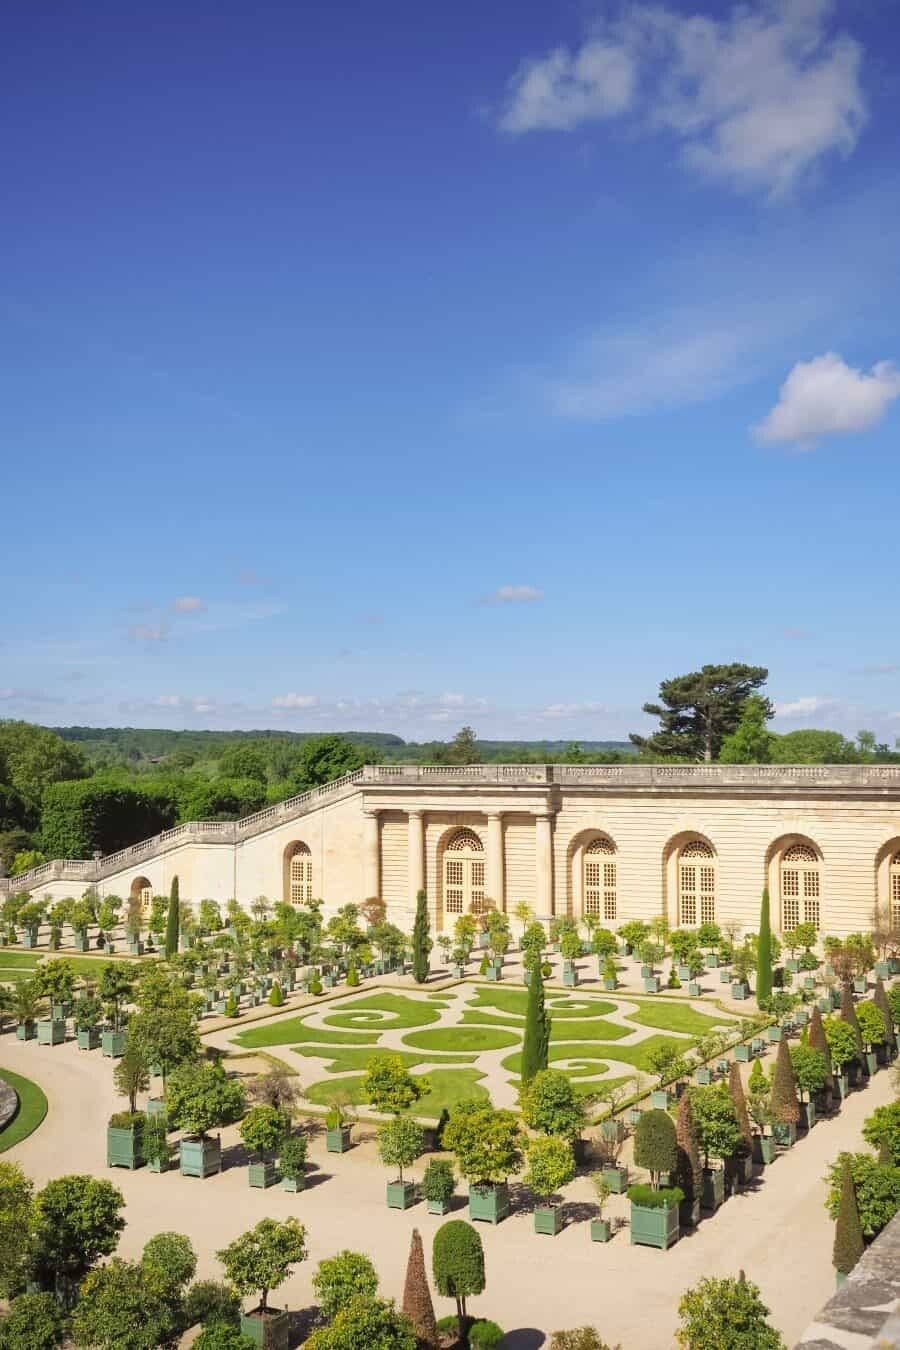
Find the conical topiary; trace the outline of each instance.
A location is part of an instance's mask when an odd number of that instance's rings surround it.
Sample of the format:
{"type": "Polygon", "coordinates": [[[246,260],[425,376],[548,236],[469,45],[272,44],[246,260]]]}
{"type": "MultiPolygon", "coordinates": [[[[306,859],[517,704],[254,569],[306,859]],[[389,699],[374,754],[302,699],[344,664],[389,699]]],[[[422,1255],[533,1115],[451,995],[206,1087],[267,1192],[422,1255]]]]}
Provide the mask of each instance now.
{"type": "Polygon", "coordinates": [[[529,1082],[537,1072],[547,1067],[550,1029],[550,1020],[545,1008],[543,979],[539,967],[533,966],[529,981],[520,1075],[523,1083],[529,1082]]]}
{"type": "Polygon", "coordinates": [[[757,946],[756,996],[760,1008],[771,998],[773,978],[772,965],[772,940],[770,916],[770,902],[768,888],[764,888],[762,894],[759,932],[757,946]]]}
{"type": "Polygon", "coordinates": [[[774,1121],[783,1124],[796,1124],[800,1116],[800,1111],[795,1078],[791,1061],[787,1039],[782,1039],[779,1043],[773,1075],[771,1095],[771,1105],[774,1121]]]}
{"type": "Polygon", "coordinates": [[[864,1243],[854,1183],[849,1162],[845,1162],[842,1172],[839,1207],[836,1222],[833,1249],[833,1265],[838,1273],[845,1275],[850,1273],[864,1251],[864,1243]]]}
{"type": "Polygon", "coordinates": [[[403,1311],[413,1325],[420,1350],[429,1350],[439,1345],[439,1340],[434,1310],[426,1273],[422,1240],[418,1228],[413,1228],[402,1303],[403,1311]]]}
{"type": "Polygon", "coordinates": [[[752,1152],[753,1142],[753,1135],[741,1075],[740,1067],[737,1061],[732,1060],[729,1067],[729,1091],[741,1131],[747,1155],[752,1152]]]}
{"type": "Polygon", "coordinates": [[[830,1048],[828,1043],[820,1010],[817,1005],[813,1010],[809,1024],[808,1045],[824,1056],[828,1071],[824,1090],[829,1099],[833,1093],[834,1083],[832,1069],[830,1048]]]}
{"type": "Polygon", "coordinates": [[[865,1064],[864,1047],[856,1012],[850,984],[845,982],[842,987],[840,1017],[853,1029],[855,1037],[857,1050],[857,1058],[861,1066],[865,1064]]]}
{"type": "Polygon", "coordinates": [[[702,1180],[702,1167],[700,1159],[696,1131],[689,1092],[684,1092],[679,1102],[675,1128],[677,1145],[676,1163],[672,1182],[683,1191],[686,1201],[693,1203],[701,1198],[702,1180]]]}
{"type": "Polygon", "coordinates": [[[881,977],[876,978],[873,1001],[882,1013],[885,1023],[886,1033],[885,1044],[891,1051],[896,1045],[896,1034],[889,1000],[881,977]]]}

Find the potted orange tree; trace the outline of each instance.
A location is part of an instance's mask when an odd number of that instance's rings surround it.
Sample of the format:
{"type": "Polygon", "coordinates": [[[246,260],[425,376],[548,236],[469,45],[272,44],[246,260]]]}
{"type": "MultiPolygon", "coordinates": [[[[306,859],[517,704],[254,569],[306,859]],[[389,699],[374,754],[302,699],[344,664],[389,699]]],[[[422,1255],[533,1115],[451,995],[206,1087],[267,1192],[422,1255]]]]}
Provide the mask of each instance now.
{"type": "Polygon", "coordinates": [[[275,1184],[278,1176],[273,1156],[278,1152],[288,1132],[288,1122],[283,1112],[273,1105],[260,1104],[251,1108],[242,1119],[239,1132],[244,1143],[255,1158],[248,1165],[249,1186],[265,1189],[275,1184]]]}
{"type": "Polygon", "coordinates": [[[675,1170],[677,1162],[677,1143],[675,1125],[668,1113],[660,1109],[651,1109],[643,1114],[635,1130],[634,1141],[634,1155],[636,1164],[650,1172],[650,1183],[632,1184],[627,1193],[631,1206],[630,1239],[632,1245],[649,1245],[666,1251],[680,1236],[679,1206],[685,1196],[680,1187],[662,1186],[661,1181],[675,1170]]]}
{"type": "Polygon", "coordinates": [[[575,1164],[571,1146],[562,1138],[546,1135],[531,1139],[526,1148],[528,1163],[524,1181],[541,1203],[536,1204],[534,1212],[534,1227],[536,1234],[557,1235],[562,1227],[562,1212],[560,1207],[553,1202],[557,1192],[571,1180],[575,1173],[575,1164]]]}
{"type": "Polygon", "coordinates": [[[477,1102],[462,1102],[453,1112],[444,1130],[443,1141],[445,1148],[455,1152],[460,1172],[470,1182],[469,1211],[471,1220],[481,1220],[496,1224],[509,1214],[508,1178],[522,1170],[521,1134],[518,1120],[514,1112],[504,1109],[495,1109],[477,1102]]]}
{"type": "Polygon", "coordinates": [[[225,1270],[229,1282],[242,1297],[258,1294],[258,1302],[250,1312],[240,1314],[240,1332],[263,1350],[289,1350],[290,1316],[288,1311],[269,1307],[268,1294],[280,1286],[287,1278],[292,1266],[305,1260],[307,1253],[304,1228],[294,1217],[282,1222],[265,1217],[253,1228],[216,1253],[225,1270]]]}

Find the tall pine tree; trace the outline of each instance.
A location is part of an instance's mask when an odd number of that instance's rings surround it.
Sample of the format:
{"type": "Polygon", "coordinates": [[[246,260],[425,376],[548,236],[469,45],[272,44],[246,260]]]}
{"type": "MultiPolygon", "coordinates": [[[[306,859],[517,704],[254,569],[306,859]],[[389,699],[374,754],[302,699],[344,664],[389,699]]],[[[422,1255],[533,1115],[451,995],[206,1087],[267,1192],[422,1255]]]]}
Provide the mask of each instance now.
{"type": "Polygon", "coordinates": [[[550,1030],[550,1019],[545,1007],[543,979],[540,968],[540,964],[537,962],[531,967],[521,1061],[521,1081],[526,1084],[541,1070],[547,1068],[550,1030]]]}
{"type": "Polygon", "coordinates": [[[770,902],[768,888],[764,888],[762,895],[757,954],[756,997],[758,1005],[763,1008],[764,1002],[771,998],[773,978],[772,963],[772,940],[770,916],[770,902]]]}
{"type": "Polygon", "coordinates": [[[419,983],[426,983],[429,973],[429,956],[433,945],[430,938],[430,933],[426,894],[425,890],[420,890],[417,894],[416,914],[414,923],[412,941],[412,972],[414,980],[419,983]]]}
{"type": "Polygon", "coordinates": [[[180,911],[179,888],[178,875],[173,877],[171,885],[165,939],[165,956],[167,960],[177,953],[179,944],[179,931],[180,911]]]}

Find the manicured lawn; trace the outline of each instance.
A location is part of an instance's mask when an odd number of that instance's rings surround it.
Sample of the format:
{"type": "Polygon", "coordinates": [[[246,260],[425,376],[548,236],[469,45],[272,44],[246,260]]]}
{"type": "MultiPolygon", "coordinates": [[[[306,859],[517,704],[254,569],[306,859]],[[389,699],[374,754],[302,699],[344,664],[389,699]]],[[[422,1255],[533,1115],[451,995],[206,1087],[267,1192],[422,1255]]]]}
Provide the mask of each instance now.
{"type": "Polygon", "coordinates": [[[369,1046],[377,1044],[380,1036],[377,1032],[363,1033],[332,1031],[311,1027],[300,1017],[295,1016],[262,1024],[242,1031],[233,1038],[236,1044],[249,1048],[258,1048],[271,1045],[290,1045],[304,1043],[315,1043],[325,1045],[336,1045],[369,1046]]]}
{"type": "Polygon", "coordinates": [[[19,1108],[12,1120],[0,1133],[0,1154],[29,1136],[41,1123],[46,1116],[48,1105],[45,1095],[38,1085],[30,1080],[3,1068],[1,1076],[19,1095],[19,1108]]]}
{"type": "Polygon", "coordinates": [[[555,1012],[551,1009],[551,1027],[550,1036],[551,1042],[560,1040],[601,1041],[608,1041],[620,1039],[633,1033],[633,1028],[601,1018],[590,1020],[580,1020],[561,1018],[557,1019],[555,1012]]]}
{"type": "Polygon", "coordinates": [[[41,959],[41,955],[34,952],[23,952],[7,947],[1,947],[0,952],[0,965],[4,968],[16,968],[33,969],[41,959]]]}
{"type": "Polygon", "coordinates": [[[511,1016],[504,1016],[485,1011],[468,1009],[463,1011],[460,1020],[460,1025],[468,1025],[495,1026],[523,1030],[525,1023],[525,1018],[516,1019],[511,1016]]]}
{"type": "MultiPolygon", "coordinates": [[[[617,1005],[605,998],[583,995],[571,996],[560,991],[546,990],[545,998],[552,1016],[578,1018],[603,1016],[615,1010],[617,1005]]],[[[478,985],[473,990],[474,996],[467,1001],[467,1006],[472,1009],[487,1008],[524,1017],[527,1007],[527,989],[498,989],[478,985]]]]}
{"type": "Polygon", "coordinates": [[[473,988],[473,997],[466,1001],[470,1008],[493,1008],[502,1012],[524,1016],[527,1008],[527,991],[516,989],[498,989],[479,985],[473,988]]]}
{"type": "Polygon", "coordinates": [[[480,1051],[500,1049],[518,1044],[522,1038],[514,1032],[487,1027],[453,1026],[414,1032],[403,1037],[403,1043],[417,1048],[444,1051],[480,1051]]]}
{"type": "Polygon", "coordinates": [[[648,1054],[655,1046],[664,1045],[673,1048],[679,1053],[684,1053],[693,1042],[686,1040],[678,1040],[661,1035],[652,1035],[635,1045],[627,1046],[617,1045],[605,1048],[607,1056],[619,1062],[630,1064],[647,1073],[652,1072],[646,1058],[648,1054]]]}
{"type": "MultiPolygon", "coordinates": [[[[475,1098],[489,1102],[488,1094],[479,1081],[485,1076],[473,1068],[434,1070],[427,1075],[432,1089],[416,1103],[411,1114],[428,1119],[438,1119],[444,1109],[450,1111],[463,1100],[475,1098]]],[[[305,1094],[312,1103],[328,1106],[332,1104],[336,1095],[348,1094],[355,1105],[365,1105],[362,1095],[363,1075],[320,1081],[311,1085],[305,1094]]]]}
{"type": "MultiPolygon", "coordinates": [[[[548,1063],[552,1065],[568,1061],[573,1062],[565,1071],[570,1077],[594,1076],[605,1072],[608,1066],[602,1057],[610,1053],[598,1047],[577,1043],[550,1046],[548,1053],[548,1063]]],[[[502,1067],[510,1072],[518,1075],[521,1070],[521,1053],[516,1053],[506,1057],[501,1061],[502,1067]]]]}
{"type": "Polygon", "coordinates": [[[606,1015],[616,1010],[616,1004],[604,998],[579,997],[577,998],[568,998],[564,1001],[554,1000],[548,1004],[548,1010],[553,1018],[594,1018],[606,1015]]]}
{"type": "MultiPolygon", "coordinates": [[[[298,1052],[304,1056],[328,1059],[327,1072],[332,1073],[366,1070],[373,1056],[383,1054],[399,1057],[407,1068],[411,1069],[420,1065],[436,1063],[434,1056],[385,1048],[381,1050],[359,1047],[333,1050],[324,1046],[309,1045],[295,1047],[298,1052]]],[[[442,1056],[440,1062],[448,1064],[475,1064],[477,1056],[457,1054],[442,1056]]]]}
{"type": "Polygon", "coordinates": [[[658,1002],[642,1001],[637,1011],[628,1015],[628,1021],[644,1026],[676,1032],[682,1032],[697,1036],[708,1034],[718,1027],[738,1026],[736,1022],[724,1015],[712,1016],[699,1013],[685,1003],[676,1002],[672,999],[665,999],[658,1002]]]}
{"type": "Polygon", "coordinates": [[[387,992],[379,993],[344,1002],[325,1018],[327,1025],[377,1031],[426,1026],[439,1021],[443,1009],[434,1004],[387,992]]]}

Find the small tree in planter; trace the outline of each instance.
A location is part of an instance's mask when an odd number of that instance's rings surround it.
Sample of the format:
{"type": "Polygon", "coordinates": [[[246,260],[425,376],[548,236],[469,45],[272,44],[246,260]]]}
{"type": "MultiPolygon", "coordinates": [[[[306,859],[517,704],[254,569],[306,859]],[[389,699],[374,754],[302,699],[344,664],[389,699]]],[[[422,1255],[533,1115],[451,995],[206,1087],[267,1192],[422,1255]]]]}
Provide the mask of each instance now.
{"type": "Polygon", "coordinates": [[[430,928],[426,892],[419,889],[416,899],[416,913],[412,938],[413,952],[413,978],[418,984],[427,982],[429,971],[429,958],[433,945],[430,936],[430,928]]]}
{"type": "Polygon", "coordinates": [[[743,1143],[743,1136],[733,1101],[725,1083],[721,1082],[713,1086],[691,1089],[693,1115],[699,1147],[703,1158],[703,1178],[701,1207],[714,1212],[724,1202],[724,1164],[743,1143]],[[723,1169],[710,1169],[710,1157],[719,1159],[723,1164],[723,1169]]]}
{"type": "Polygon", "coordinates": [[[326,1147],[328,1152],[343,1153],[351,1147],[352,1116],[352,1104],[350,1096],[339,1088],[332,1095],[332,1105],[326,1115],[326,1147]]]}
{"type": "Polygon", "coordinates": [[[410,1108],[428,1089],[427,1080],[413,1078],[398,1055],[380,1053],[375,1055],[369,1060],[362,1086],[362,1095],[376,1110],[385,1114],[398,1114],[410,1108]]]}
{"type": "Polygon", "coordinates": [[[753,1138],[753,1153],[755,1161],[766,1165],[772,1162],[774,1155],[773,1141],[766,1133],[773,1123],[771,1104],[770,1085],[759,1060],[755,1060],[749,1078],[747,1099],[748,1113],[756,1129],[753,1138]]]}
{"type": "Polygon", "coordinates": [[[472,1225],[461,1220],[450,1220],[441,1226],[434,1236],[432,1250],[432,1271],[435,1288],[440,1295],[455,1299],[459,1338],[463,1344],[467,1326],[467,1298],[481,1294],[485,1287],[485,1272],[484,1253],[481,1238],[472,1225]]]}
{"type": "Polygon", "coordinates": [[[123,1053],[125,1045],[123,1006],[131,998],[134,988],[134,975],[128,965],[121,962],[110,961],[104,964],[100,974],[98,990],[101,997],[104,1001],[110,1028],[102,1033],[101,1042],[103,1053],[116,1058],[123,1053]]]}
{"type": "Polygon", "coordinates": [[[281,1147],[279,1157],[279,1164],[282,1180],[282,1187],[285,1191],[296,1192],[305,1189],[305,1166],[308,1148],[307,1137],[301,1133],[287,1136],[281,1147]]]}
{"type": "Polygon", "coordinates": [[[420,1190],[426,1202],[427,1212],[431,1214],[445,1215],[449,1210],[455,1187],[455,1177],[451,1161],[432,1157],[425,1170],[420,1190]]]}
{"type": "Polygon", "coordinates": [[[70,913],[69,920],[73,929],[76,950],[83,952],[88,951],[88,931],[90,926],[94,924],[96,910],[94,902],[86,896],[73,903],[70,913]]]}
{"type": "Polygon", "coordinates": [[[854,1033],[856,1045],[856,1062],[860,1069],[864,1064],[864,1047],[850,984],[845,982],[842,986],[841,997],[840,1017],[851,1027],[854,1033]]]}
{"type": "Polygon", "coordinates": [[[529,1141],[527,1148],[528,1167],[524,1179],[525,1183],[543,1204],[536,1206],[534,1216],[535,1233],[557,1235],[562,1225],[562,1211],[553,1202],[556,1193],[573,1179],[575,1172],[575,1164],[571,1146],[561,1138],[550,1136],[540,1136],[529,1141]]]}
{"type": "Polygon", "coordinates": [[[677,1157],[672,1179],[684,1195],[679,1214],[680,1226],[684,1228],[696,1226],[699,1221],[703,1181],[703,1170],[700,1160],[697,1133],[692,1110],[692,1093],[684,1092],[679,1102],[676,1124],[677,1157]]]}
{"type": "Polygon", "coordinates": [[[129,1097],[129,1112],[135,1113],[138,1095],[149,1088],[150,1078],[146,1061],[139,1047],[128,1045],[113,1072],[113,1080],[118,1094],[129,1097]]]}
{"type": "Polygon", "coordinates": [[[808,1044],[800,1044],[790,1049],[790,1056],[795,1082],[800,1095],[801,1109],[806,1119],[807,1128],[812,1128],[815,1122],[815,1108],[813,1097],[824,1090],[828,1077],[828,1064],[823,1055],[808,1044]]]}
{"type": "Polygon", "coordinates": [[[28,901],[18,912],[17,920],[23,931],[23,944],[27,947],[33,948],[38,946],[38,934],[39,928],[44,919],[46,911],[46,906],[44,902],[36,901],[28,901]]]}
{"type": "Polygon", "coordinates": [[[36,980],[31,978],[19,982],[14,988],[11,999],[11,1008],[17,1022],[17,1039],[26,1040],[35,1038],[37,1031],[36,1022],[45,1006],[44,997],[36,980]]]}
{"type": "Polygon", "coordinates": [[[398,1179],[387,1183],[387,1207],[406,1209],[415,1201],[415,1184],[403,1180],[403,1168],[412,1164],[422,1153],[424,1146],[424,1130],[416,1121],[406,1116],[397,1115],[378,1130],[379,1153],[386,1166],[398,1168],[398,1179]]]}
{"type": "Polygon", "coordinates": [[[313,1290],[323,1318],[330,1323],[342,1312],[355,1297],[371,1298],[378,1293],[378,1276],[374,1266],[367,1255],[348,1250],[344,1250],[331,1257],[323,1259],[319,1264],[312,1281],[313,1290]]]}
{"type": "Polygon", "coordinates": [[[72,1003],[76,981],[75,969],[71,961],[65,958],[54,958],[47,961],[36,970],[34,978],[40,991],[51,1002],[51,1015],[54,1020],[64,1020],[68,1015],[72,1003]]]}
{"type": "Polygon", "coordinates": [[[294,1217],[281,1222],[265,1217],[253,1228],[216,1253],[230,1282],[243,1297],[258,1293],[260,1302],[250,1313],[241,1315],[241,1330],[249,1334],[256,1344],[271,1350],[287,1350],[289,1337],[289,1313],[268,1308],[268,1295],[285,1281],[292,1266],[305,1260],[307,1253],[304,1228],[294,1217]]]}
{"type": "Polygon", "coordinates": [[[303,1094],[298,1076],[285,1065],[280,1063],[275,1063],[264,1073],[253,1078],[247,1086],[247,1095],[255,1103],[276,1107],[282,1112],[286,1119],[290,1121],[299,1104],[303,1094]]]}
{"type": "Polygon", "coordinates": [[[173,1147],[167,1136],[167,1121],[165,1115],[155,1114],[146,1116],[143,1135],[143,1156],[151,1172],[160,1173],[167,1171],[174,1153],[173,1147]]]}
{"type": "Polygon", "coordinates": [[[848,1080],[847,1076],[849,1068],[857,1059],[857,1044],[855,1031],[842,1017],[829,1017],[824,1020],[823,1026],[830,1053],[833,1071],[836,1077],[839,1093],[843,1099],[848,1090],[848,1080]]]}
{"type": "Polygon", "coordinates": [[[769,1309],[762,1303],[759,1288],[746,1280],[742,1271],[738,1278],[704,1278],[681,1297],[678,1308],[680,1322],[676,1342],[686,1350],[721,1350],[725,1347],[745,1347],[754,1350],[785,1350],[785,1344],[779,1332],[767,1323],[769,1309]]]}
{"type": "Polygon", "coordinates": [[[98,927],[97,946],[103,948],[109,945],[118,921],[118,913],[122,903],[121,898],[114,895],[107,895],[97,909],[97,923],[98,927]]]}
{"type": "Polygon", "coordinates": [[[796,1084],[787,1041],[783,1039],[779,1044],[772,1078],[771,1101],[773,1120],[772,1132],[776,1143],[786,1147],[792,1146],[796,1138],[796,1128],[800,1113],[796,1084]]]}
{"type": "Polygon", "coordinates": [[[74,1018],[78,1049],[94,1050],[100,1046],[99,1025],[103,1010],[101,1001],[94,993],[88,993],[77,1001],[74,1008],[74,1018]]]}
{"type": "Polygon", "coordinates": [[[835,1228],[833,1248],[833,1263],[839,1284],[852,1271],[864,1250],[864,1240],[850,1163],[845,1161],[841,1173],[840,1198],[835,1228]]]}
{"type": "Polygon", "coordinates": [[[590,1221],[590,1233],[591,1241],[607,1242],[611,1239],[612,1233],[611,1221],[603,1218],[603,1210],[611,1192],[610,1186],[603,1173],[599,1172],[592,1175],[591,1180],[594,1187],[597,1207],[597,1216],[590,1221]]]}
{"type": "Polygon", "coordinates": [[[418,1345],[435,1346],[439,1341],[433,1305],[427,1279],[421,1235],[417,1229],[413,1229],[407,1267],[402,1308],[415,1331],[418,1345]]]}
{"type": "Polygon", "coordinates": [[[635,952],[650,934],[650,927],[641,920],[631,920],[619,926],[618,933],[629,952],[635,952]]]}
{"type": "Polygon", "coordinates": [[[824,1057],[827,1069],[826,1080],[822,1091],[825,1108],[829,1108],[834,1088],[834,1084],[830,1049],[825,1031],[821,1010],[817,1006],[813,1011],[808,1028],[807,1041],[810,1048],[817,1051],[824,1057]]]}
{"type": "Polygon", "coordinates": [[[288,1123],[282,1112],[272,1105],[257,1105],[250,1109],[241,1122],[239,1134],[247,1148],[257,1156],[257,1161],[251,1161],[248,1169],[250,1186],[264,1189],[275,1183],[277,1176],[274,1160],[288,1132],[288,1123]]]}
{"type": "Polygon", "coordinates": [[[661,1176],[672,1172],[677,1164],[677,1141],[674,1123],[666,1111],[659,1109],[652,1109],[643,1113],[635,1129],[634,1142],[634,1157],[636,1165],[649,1171],[653,1188],[659,1188],[661,1176]]]}
{"type": "Polygon", "coordinates": [[[180,1146],[182,1175],[205,1177],[221,1170],[221,1142],[208,1137],[210,1130],[226,1125],[240,1118],[244,1109],[244,1091],[240,1084],[228,1078],[221,1064],[184,1064],[174,1071],[167,1086],[167,1103],[170,1123],[186,1132],[180,1146]]]}
{"type": "Polygon", "coordinates": [[[464,1103],[453,1112],[444,1130],[443,1142],[445,1147],[455,1152],[461,1174],[470,1182],[469,1208],[471,1217],[496,1223],[506,1217],[509,1211],[507,1179],[521,1170],[522,1162],[519,1125],[514,1112],[484,1107],[477,1103],[464,1103]]]}
{"type": "Polygon", "coordinates": [[[871,1076],[877,1069],[876,1053],[886,1042],[886,1028],[881,1009],[870,999],[859,1004],[856,1009],[857,1019],[864,1048],[868,1071],[871,1076]]]}
{"type": "Polygon", "coordinates": [[[143,1138],[145,1119],[144,1113],[132,1110],[113,1113],[109,1118],[107,1129],[107,1167],[121,1166],[134,1170],[144,1165],[143,1138]]]}
{"type": "Polygon", "coordinates": [[[527,1126],[546,1135],[558,1137],[574,1144],[579,1137],[585,1122],[584,1102],[577,1097],[572,1081],[561,1071],[548,1068],[539,1071],[519,1088],[519,1100],[523,1118],[527,1126]]]}
{"type": "Polygon", "coordinates": [[[753,1140],[752,1132],[740,1067],[736,1061],[732,1061],[729,1068],[728,1088],[740,1129],[742,1142],[735,1151],[731,1159],[735,1174],[740,1182],[747,1183],[752,1177],[752,1162],[753,1140]]]}
{"type": "Polygon", "coordinates": [[[863,1137],[872,1147],[885,1154],[893,1167],[900,1168],[900,1100],[889,1104],[877,1107],[864,1123],[862,1133],[863,1137]]]}
{"type": "Polygon", "coordinates": [[[845,1165],[849,1165],[852,1174],[863,1235],[870,1243],[891,1220],[900,1208],[900,1169],[881,1162],[868,1151],[853,1153],[841,1152],[830,1166],[825,1178],[829,1187],[825,1203],[826,1208],[832,1220],[836,1220],[839,1211],[842,1177],[845,1165]]]}

